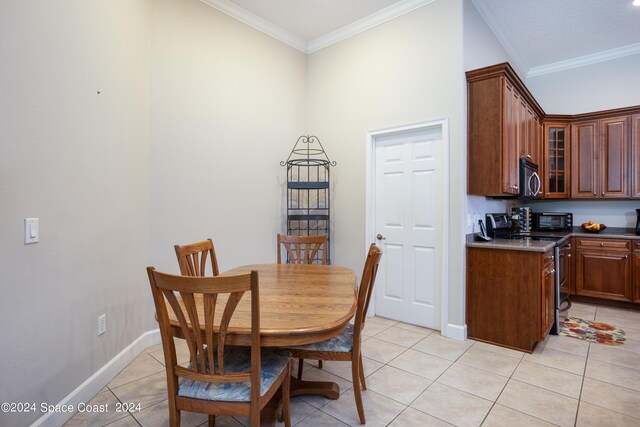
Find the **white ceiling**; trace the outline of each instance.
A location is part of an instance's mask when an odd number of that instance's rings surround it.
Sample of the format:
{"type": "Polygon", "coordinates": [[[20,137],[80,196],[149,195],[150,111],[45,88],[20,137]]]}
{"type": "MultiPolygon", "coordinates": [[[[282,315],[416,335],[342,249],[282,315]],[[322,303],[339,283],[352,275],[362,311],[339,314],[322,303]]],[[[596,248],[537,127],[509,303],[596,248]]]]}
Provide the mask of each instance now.
{"type": "MultiPolygon", "coordinates": [[[[478,10],[502,44],[512,56],[516,66],[526,75],[533,76],[640,53],[640,7],[633,7],[630,0],[472,0],[478,10]]],[[[307,53],[320,49],[436,0],[200,0],[266,33],[307,53]]]]}
{"type": "Polygon", "coordinates": [[[640,53],[640,7],[632,6],[632,0],[472,0],[497,37],[509,52],[520,69],[529,77],[640,53]]]}

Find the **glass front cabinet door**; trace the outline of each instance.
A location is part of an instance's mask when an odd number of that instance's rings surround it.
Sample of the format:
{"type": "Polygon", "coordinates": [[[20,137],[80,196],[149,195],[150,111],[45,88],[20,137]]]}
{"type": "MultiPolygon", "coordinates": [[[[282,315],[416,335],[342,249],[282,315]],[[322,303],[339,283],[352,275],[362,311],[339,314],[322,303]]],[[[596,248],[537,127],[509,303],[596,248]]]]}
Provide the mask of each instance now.
{"type": "Polygon", "coordinates": [[[570,160],[569,155],[570,139],[569,135],[570,127],[567,123],[545,123],[544,152],[544,183],[543,187],[546,191],[544,197],[548,199],[559,198],[570,198],[570,160]]]}

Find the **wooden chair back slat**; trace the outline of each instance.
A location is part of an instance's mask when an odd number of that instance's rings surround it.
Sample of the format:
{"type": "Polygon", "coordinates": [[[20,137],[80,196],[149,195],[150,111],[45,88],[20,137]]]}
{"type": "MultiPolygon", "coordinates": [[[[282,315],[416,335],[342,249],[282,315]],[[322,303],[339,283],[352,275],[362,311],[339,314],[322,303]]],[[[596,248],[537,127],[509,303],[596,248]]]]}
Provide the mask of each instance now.
{"type": "Polygon", "coordinates": [[[218,363],[219,373],[223,375],[225,374],[224,367],[224,361],[223,357],[226,337],[227,330],[233,313],[244,294],[244,292],[236,292],[229,295],[220,323],[217,343],[218,357],[218,363]]]}
{"type": "Polygon", "coordinates": [[[278,234],[277,239],[277,260],[278,264],[282,264],[281,251],[281,246],[283,246],[288,256],[286,262],[293,264],[310,264],[316,261],[320,264],[326,265],[327,253],[327,235],[311,236],[293,236],[278,234]],[[318,253],[322,248],[322,253],[321,257],[317,259],[318,253]]]}
{"type": "Polygon", "coordinates": [[[177,376],[207,382],[243,382],[252,381],[259,395],[260,389],[260,333],[259,310],[253,301],[258,301],[258,271],[240,275],[211,277],[177,276],[158,272],[150,266],[148,271],[164,347],[174,353],[167,358],[167,372],[176,378],[177,376]],[[247,293],[252,302],[251,322],[252,326],[251,337],[251,370],[244,372],[225,372],[224,349],[230,323],[238,304],[247,293]],[[178,321],[189,350],[191,366],[187,368],[177,365],[177,361],[169,317],[168,309],[171,309],[178,321]],[[216,322],[215,316],[217,303],[224,301],[220,294],[228,295],[220,321],[216,322]],[[196,301],[199,297],[203,299],[203,312],[198,312],[196,301]],[[203,335],[193,331],[199,331],[203,324],[205,329],[203,335]],[[181,303],[176,296],[180,295],[181,303]]]}
{"type": "Polygon", "coordinates": [[[217,260],[212,239],[185,245],[174,245],[175,250],[182,276],[206,276],[207,264],[211,264],[211,275],[218,276],[219,272],[217,260]]]}
{"type": "MultiPolygon", "coordinates": [[[[205,337],[207,348],[211,349],[215,348],[215,336],[213,332],[216,305],[217,301],[217,294],[205,294],[203,297],[205,329],[205,337]]],[[[208,359],[207,361],[210,367],[215,367],[215,355],[213,351],[208,351],[207,354],[208,359]]]]}
{"type": "Polygon", "coordinates": [[[182,334],[184,337],[190,353],[190,361],[194,367],[199,363],[197,361],[198,351],[193,334],[193,331],[190,327],[182,308],[179,303],[175,294],[171,291],[165,290],[161,290],[162,295],[169,303],[179,322],[182,334]]]}

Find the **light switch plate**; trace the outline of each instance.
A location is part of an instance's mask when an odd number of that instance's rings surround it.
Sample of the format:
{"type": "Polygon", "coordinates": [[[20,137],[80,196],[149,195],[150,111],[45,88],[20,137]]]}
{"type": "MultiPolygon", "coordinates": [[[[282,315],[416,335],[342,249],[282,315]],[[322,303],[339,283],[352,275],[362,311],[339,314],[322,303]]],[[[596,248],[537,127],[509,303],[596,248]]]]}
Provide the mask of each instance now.
{"type": "Polygon", "coordinates": [[[39,218],[25,218],[24,223],[24,244],[30,244],[39,242],[39,218]]]}

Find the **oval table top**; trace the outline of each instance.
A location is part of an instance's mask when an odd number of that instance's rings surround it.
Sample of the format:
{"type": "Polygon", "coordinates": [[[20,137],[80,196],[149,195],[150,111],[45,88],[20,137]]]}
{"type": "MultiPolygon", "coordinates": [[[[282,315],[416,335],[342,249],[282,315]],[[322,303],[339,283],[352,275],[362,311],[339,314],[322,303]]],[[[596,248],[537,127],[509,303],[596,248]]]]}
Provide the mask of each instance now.
{"type": "MultiPolygon", "coordinates": [[[[253,270],[258,270],[260,297],[261,346],[288,346],[308,344],[323,341],[339,334],[345,329],[356,310],[356,274],[347,267],[318,265],[268,264],[257,264],[237,267],[222,274],[227,275],[247,273],[253,270]]],[[[237,345],[250,345],[250,297],[244,296],[240,302],[232,318],[227,335],[227,343],[237,345]]],[[[218,300],[216,312],[216,321],[223,308],[227,298],[218,300]]]]}

